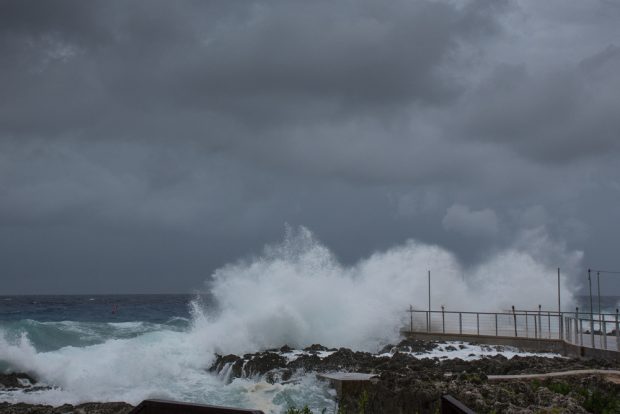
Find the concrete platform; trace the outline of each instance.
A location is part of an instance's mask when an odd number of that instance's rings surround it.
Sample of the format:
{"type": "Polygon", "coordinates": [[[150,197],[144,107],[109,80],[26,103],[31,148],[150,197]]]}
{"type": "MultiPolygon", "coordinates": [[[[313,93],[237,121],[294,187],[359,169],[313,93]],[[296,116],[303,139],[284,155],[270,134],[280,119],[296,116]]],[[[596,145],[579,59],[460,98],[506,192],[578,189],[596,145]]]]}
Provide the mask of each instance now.
{"type": "Polygon", "coordinates": [[[335,389],[339,400],[342,399],[342,395],[352,396],[356,396],[366,391],[378,381],[378,375],[375,374],[363,373],[333,372],[335,373],[331,373],[317,374],[317,378],[328,381],[333,388],[335,389]]]}

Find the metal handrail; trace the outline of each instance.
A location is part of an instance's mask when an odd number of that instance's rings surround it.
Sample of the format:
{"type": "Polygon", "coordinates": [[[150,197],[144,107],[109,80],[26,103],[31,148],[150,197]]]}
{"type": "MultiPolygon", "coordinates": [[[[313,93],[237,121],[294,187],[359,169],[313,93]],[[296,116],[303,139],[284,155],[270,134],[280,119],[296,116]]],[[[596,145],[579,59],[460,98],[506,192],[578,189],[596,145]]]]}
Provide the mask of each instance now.
{"type": "MultiPolygon", "coordinates": [[[[508,315],[512,316],[513,314],[522,315],[528,315],[539,314],[557,316],[558,314],[563,315],[573,315],[577,313],[573,311],[564,311],[560,312],[556,311],[540,310],[521,310],[497,312],[487,312],[463,311],[433,310],[429,311],[428,309],[409,309],[405,312],[426,313],[430,312],[433,313],[471,314],[488,315],[508,315]]],[[[614,317],[617,313],[592,313],[579,311],[578,315],[582,316],[584,315],[609,316],[614,317]]],[[[590,318],[581,318],[585,320],[590,318]]]]}
{"type": "Polygon", "coordinates": [[[417,310],[411,307],[406,311],[410,313],[409,330],[414,333],[414,325],[419,332],[451,334],[500,337],[511,338],[562,340],[575,345],[586,346],[597,349],[620,351],[620,312],[595,314],[597,313],[580,312],[579,307],[573,312],[564,312],[541,310],[518,310],[513,307],[512,311],[500,312],[447,311],[442,305],[442,310],[417,310]],[[615,343],[608,338],[615,335],[616,339],[615,343]],[[423,320],[415,315],[424,315],[423,320]]]}

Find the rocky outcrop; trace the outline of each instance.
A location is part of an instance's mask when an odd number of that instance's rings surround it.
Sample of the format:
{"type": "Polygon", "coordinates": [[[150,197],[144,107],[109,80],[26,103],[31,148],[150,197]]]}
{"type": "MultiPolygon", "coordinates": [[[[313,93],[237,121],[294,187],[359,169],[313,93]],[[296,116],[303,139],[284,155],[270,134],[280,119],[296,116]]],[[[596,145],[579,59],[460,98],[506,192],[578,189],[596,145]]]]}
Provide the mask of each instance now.
{"type": "Polygon", "coordinates": [[[28,388],[32,386],[36,381],[30,376],[24,373],[10,373],[8,374],[0,374],[0,388],[11,389],[28,388]]]}
{"type": "MultiPolygon", "coordinates": [[[[360,405],[364,405],[366,414],[385,413],[403,414],[408,413],[435,413],[439,408],[439,401],[442,395],[450,394],[479,413],[553,413],[620,412],[620,389],[620,385],[607,382],[594,375],[578,378],[544,380],[488,382],[487,375],[508,375],[530,373],[541,373],[595,368],[620,369],[620,363],[601,360],[588,360],[531,356],[515,356],[509,359],[501,355],[489,356],[469,361],[460,359],[420,358],[421,354],[426,354],[440,346],[445,350],[462,352],[468,348],[461,344],[441,344],[430,342],[406,340],[398,344],[384,347],[379,354],[356,352],[346,348],[335,350],[316,344],[301,351],[294,351],[288,347],[240,356],[230,355],[218,358],[210,370],[216,372],[228,371],[229,377],[246,376],[260,377],[272,383],[290,381],[296,374],[337,371],[375,373],[379,375],[378,379],[365,395],[344,395],[340,403],[345,408],[344,412],[360,412],[360,405]]],[[[486,351],[503,351],[502,347],[490,345],[486,351]]]]}
{"type": "MultiPolygon", "coordinates": [[[[47,405],[40,405],[20,403],[12,404],[5,402],[0,402],[0,414],[65,414],[69,413],[76,414],[126,414],[132,410],[133,406],[123,402],[95,403],[86,403],[74,406],[67,404],[61,406],[55,407],[47,405]]],[[[25,392],[34,392],[43,389],[48,389],[48,386],[37,384],[37,380],[28,374],[22,373],[11,373],[7,374],[0,374],[0,389],[11,390],[19,389],[25,392]]]]}

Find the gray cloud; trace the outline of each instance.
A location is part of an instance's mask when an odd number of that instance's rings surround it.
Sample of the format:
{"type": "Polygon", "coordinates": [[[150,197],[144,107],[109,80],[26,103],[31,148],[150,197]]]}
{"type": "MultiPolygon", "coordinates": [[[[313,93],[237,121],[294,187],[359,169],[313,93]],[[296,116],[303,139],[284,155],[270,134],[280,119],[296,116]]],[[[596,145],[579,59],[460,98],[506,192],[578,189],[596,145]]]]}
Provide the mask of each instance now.
{"type": "Polygon", "coordinates": [[[480,210],[472,210],[467,206],[459,205],[455,204],[447,209],[447,211],[442,221],[442,225],[446,231],[454,231],[467,236],[475,236],[490,237],[497,234],[499,222],[496,213],[492,210],[487,208],[480,210]]]}
{"type": "Polygon", "coordinates": [[[620,98],[613,91],[620,87],[620,48],[614,45],[608,45],[603,50],[576,63],[571,67],[540,75],[531,75],[524,65],[499,65],[464,104],[468,108],[464,113],[464,121],[457,128],[464,128],[471,137],[495,142],[502,141],[524,156],[538,160],[564,162],[618,150],[618,132],[620,128],[620,120],[613,114],[620,105],[620,98]]]}
{"type": "Polygon", "coordinates": [[[71,291],[106,290],[102,277],[119,283],[119,290],[137,290],[148,273],[153,291],[187,290],[197,286],[216,267],[280,236],[284,223],[308,225],[346,262],[412,237],[447,246],[470,263],[503,245],[512,245],[522,230],[543,229],[568,249],[585,250],[585,261],[614,266],[613,242],[618,225],[609,221],[620,198],[617,164],[618,153],[620,64],[618,5],[603,1],[397,1],[379,5],[372,1],[307,2],[153,1],[38,2],[0,1],[0,250],[11,292],[51,291],[62,285],[71,291]]]}

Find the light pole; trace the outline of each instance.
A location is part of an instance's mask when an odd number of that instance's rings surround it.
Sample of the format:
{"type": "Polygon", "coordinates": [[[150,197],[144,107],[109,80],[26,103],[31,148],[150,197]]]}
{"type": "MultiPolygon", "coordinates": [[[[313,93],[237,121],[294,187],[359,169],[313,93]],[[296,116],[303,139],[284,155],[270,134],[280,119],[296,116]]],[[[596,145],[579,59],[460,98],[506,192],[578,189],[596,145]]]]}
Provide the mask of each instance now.
{"type": "Polygon", "coordinates": [[[588,269],[589,292],[590,296],[590,323],[591,343],[593,349],[594,347],[594,336],[593,313],[592,292],[591,273],[591,269],[588,269]]]}
{"type": "Polygon", "coordinates": [[[431,308],[431,272],[432,271],[428,270],[428,306],[429,314],[430,316],[431,308]]]}
{"type": "Polygon", "coordinates": [[[560,269],[558,266],[557,273],[557,280],[558,290],[557,288],[558,296],[558,314],[562,313],[561,312],[561,298],[560,279],[560,269]]]}
{"type": "Polygon", "coordinates": [[[431,272],[432,271],[428,270],[428,322],[429,330],[430,332],[431,320],[431,272]]]}
{"type": "Polygon", "coordinates": [[[600,271],[597,271],[597,281],[598,299],[598,310],[599,316],[600,318],[601,310],[601,303],[600,284],[600,271]]]}
{"type": "Polygon", "coordinates": [[[557,283],[558,305],[558,331],[559,329],[558,335],[560,339],[563,337],[563,319],[561,311],[561,300],[560,279],[560,269],[558,266],[557,273],[557,283]]]}

